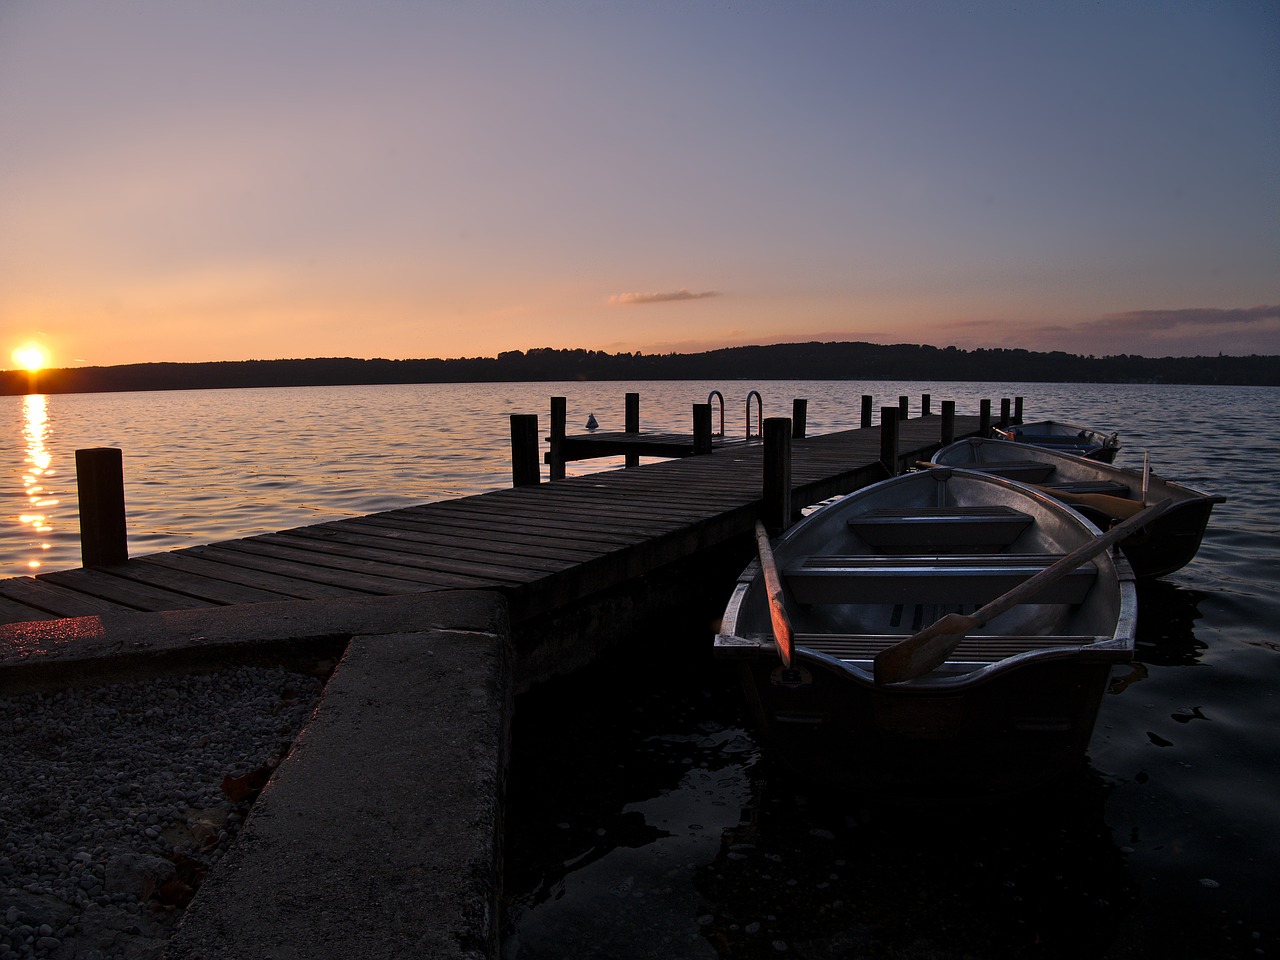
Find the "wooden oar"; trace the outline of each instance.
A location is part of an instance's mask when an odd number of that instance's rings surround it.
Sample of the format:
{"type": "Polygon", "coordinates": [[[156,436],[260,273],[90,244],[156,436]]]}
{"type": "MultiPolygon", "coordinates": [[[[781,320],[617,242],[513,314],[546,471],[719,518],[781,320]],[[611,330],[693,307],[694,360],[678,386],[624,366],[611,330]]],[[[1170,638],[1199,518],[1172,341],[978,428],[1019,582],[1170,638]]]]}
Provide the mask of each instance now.
{"type": "Polygon", "coordinates": [[[768,535],[762,523],[756,520],[755,529],[758,552],[766,587],[766,593],[774,636],[777,648],[783,663],[788,669],[791,665],[794,645],[792,627],[784,603],[780,575],[772,551],[768,535]]]}
{"type": "Polygon", "coordinates": [[[1134,516],[1146,508],[1144,503],[1126,498],[1103,494],[1092,494],[1071,492],[1033,484],[1027,484],[1054,498],[1090,507],[1115,519],[1122,520],[1134,516]]]}
{"type": "Polygon", "coordinates": [[[918,633],[880,652],[874,660],[875,683],[880,684],[898,683],[923,676],[944,662],[966,635],[980,628],[996,616],[1021,603],[1027,601],[1044,588],[1068,575],[1079,566],[1156,518],[1174,502],[1171,498],[1147,508],[1067,554],[1051,565],[969,615],[948,614],[918,633]]]}

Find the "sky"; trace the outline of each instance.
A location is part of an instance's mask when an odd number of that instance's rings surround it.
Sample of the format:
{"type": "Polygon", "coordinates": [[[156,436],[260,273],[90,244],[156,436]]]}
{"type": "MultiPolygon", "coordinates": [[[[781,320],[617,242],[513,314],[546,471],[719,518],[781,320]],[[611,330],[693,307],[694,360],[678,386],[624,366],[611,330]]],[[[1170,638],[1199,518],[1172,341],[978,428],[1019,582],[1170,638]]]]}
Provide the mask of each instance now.
{"type": "Polygon", "coordinates": [[[40,343],[53,367],[149,362],[325,357],[474,357],[545,346],[662,354],[758,343],[846,340],[1157,356],[1280,354],[1280,5],[1273,0],[1154,0],[1080,3],[890,0],[607,0],[0,0],[0,368],[22,342],[40,343]]]}

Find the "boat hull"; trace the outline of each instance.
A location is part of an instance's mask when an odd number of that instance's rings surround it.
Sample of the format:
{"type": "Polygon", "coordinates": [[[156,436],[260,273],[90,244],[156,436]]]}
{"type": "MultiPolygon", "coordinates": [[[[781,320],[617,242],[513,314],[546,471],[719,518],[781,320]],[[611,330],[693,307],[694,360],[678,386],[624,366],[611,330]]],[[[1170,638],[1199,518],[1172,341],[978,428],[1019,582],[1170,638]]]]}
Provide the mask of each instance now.
{"type": "Polygon", "coordinates": [[[1007,430],[996,431],[999,437],[1008,441],[1043,447],[1089,458],[1100,462],[1113,463],[1120,446],[1117,434],[1104,432],[1080,425],[1051,420],[1046,420],[1013,425],[1007,430]]]}
{"type": "Polygon", "coordinates": [[[772,657],[752,657],[739,663],[740,678],[754,721],[772,754],[800,775],[883,800],[917,800],[1000,797],[1040,788],[1081,769],[1111,668],[1110,660],[1035,663],[996,677],[977,688],[904,691],[878,688],[855,677],[843,666],[801,648],[789,670],[772,657]]]}

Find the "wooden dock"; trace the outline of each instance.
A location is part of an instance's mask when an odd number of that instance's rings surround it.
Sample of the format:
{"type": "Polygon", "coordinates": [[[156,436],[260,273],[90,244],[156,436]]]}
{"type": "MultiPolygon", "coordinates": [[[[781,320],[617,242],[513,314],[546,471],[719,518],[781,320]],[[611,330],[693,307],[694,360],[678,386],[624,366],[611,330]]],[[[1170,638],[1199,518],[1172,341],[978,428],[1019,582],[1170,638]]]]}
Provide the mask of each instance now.
{"type": "MultiPolygon", "coordinates": [[[[763,445],[719,444],[710,453],[678,459],[511,489],[135,558],[112,564],[0,580],[0,625],[129,611],[158,612],[277,601],[403,595],[461,588],[495,590],[507,596],[514,623],[615,586],[750,532],[762,503],[763,445]]],[[[798,509],[882,479],[880,428],[861,428],[791,442],[791,501],[798,509]]],[[[938,448],[942,418],[931,414],[898,423],[899,464],[908,464],[938,448]]],[[[954,435],[961,438],[979,431],[979,416],[955,416],[954,435]]]]}

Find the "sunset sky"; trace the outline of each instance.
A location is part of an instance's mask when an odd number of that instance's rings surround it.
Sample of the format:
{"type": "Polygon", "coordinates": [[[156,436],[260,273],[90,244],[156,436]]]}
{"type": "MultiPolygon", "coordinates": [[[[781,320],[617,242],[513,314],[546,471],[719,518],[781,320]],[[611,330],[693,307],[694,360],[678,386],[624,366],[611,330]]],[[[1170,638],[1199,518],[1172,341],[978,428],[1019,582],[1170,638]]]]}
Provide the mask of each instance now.
{"type": "Polygon", "coordinates": [[[1090,355],[1280,354],[1280,5],[1273,0],[1100,2],[609,0],[349,0],[0,0],[0,336],[0,367],[27,340],[43,345],[53,366],[331,356],[406,358],[476,356],[540,346],[662,352],[811,339],[1059,349],[1090,355]]]}

